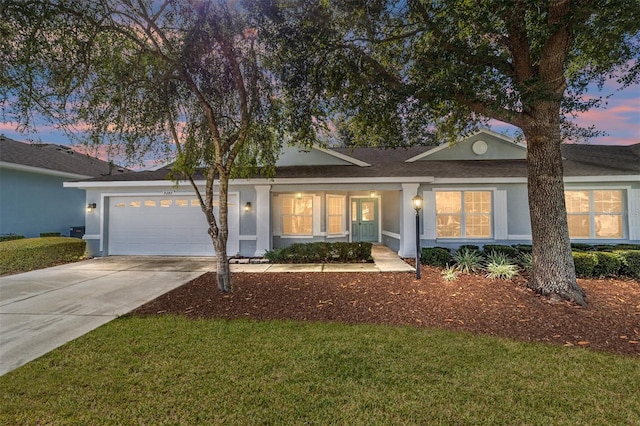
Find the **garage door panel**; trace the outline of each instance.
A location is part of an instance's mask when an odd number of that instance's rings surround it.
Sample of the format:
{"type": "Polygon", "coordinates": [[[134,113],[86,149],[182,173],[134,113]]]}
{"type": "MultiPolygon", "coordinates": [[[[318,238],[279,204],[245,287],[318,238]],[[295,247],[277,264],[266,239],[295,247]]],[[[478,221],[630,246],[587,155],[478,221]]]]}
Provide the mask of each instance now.
{"type": "MultiPolygon", "coordinates": [[[[124,196],[110,198],[108,252],[113,255],[186,255],[209,256],[215,255],[212,241],[207,232],[208,226],[196,198],[184,196],[124,196]]],[[[235,255],[239,250],[239,212],[236,194],[230,194],[229,213],[229,233],[228,254],[235,255]]]]}

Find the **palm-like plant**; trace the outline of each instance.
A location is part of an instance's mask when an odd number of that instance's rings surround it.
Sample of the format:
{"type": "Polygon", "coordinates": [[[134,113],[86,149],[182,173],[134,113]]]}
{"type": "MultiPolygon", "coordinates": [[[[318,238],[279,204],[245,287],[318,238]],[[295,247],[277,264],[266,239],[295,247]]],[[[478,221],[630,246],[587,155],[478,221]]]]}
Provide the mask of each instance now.
{"type": "Polygon", "coordinates": [[[473,250],[465,248],[461,248],[463,249],[458,250],[454,256],[455,261],[457,270],[463,273],[473,274],[481,271],[483,258],[481,254],[477,250],[473,250]]]}

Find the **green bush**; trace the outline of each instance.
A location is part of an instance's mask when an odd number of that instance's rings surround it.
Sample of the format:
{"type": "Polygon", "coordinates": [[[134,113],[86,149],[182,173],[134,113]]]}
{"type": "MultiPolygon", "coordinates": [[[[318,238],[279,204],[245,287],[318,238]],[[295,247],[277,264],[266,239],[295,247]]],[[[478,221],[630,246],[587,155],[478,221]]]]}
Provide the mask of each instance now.
{"type": "Polygon", "coordinates": [[[25,237],[21,235],[11,234],[7,235],[0,236],[0,242],[10,241],[24,239],[25,237]]]}
{"type": "Polygon", "coordinates": [[[492,245],[488,244],[483,246],[483,252],[486,257],[492,252],[501,253],[507,256],[512,259],[516,259],[519,253],[517,249],[511,246],[505,245],[492,245]]]}
{"type": "Polygon", "coordinates": [[[613,277],[618,276],[621,268],[622,264],[621,260],[618,254],[609,252],[601,251],[597,251],[593,253],[596,257],[597,261],[592,274],[596,277],[613,277]]]}
{"type": "Polygon", "coordinates": [[[616,252],[620,257],[622,264],[620,274],[640,279],[640,250],[624,250],[616,252]]]}
{"type": "Polygon", "coordinates": [[[372,262],[371,253],[372,244],[364,242],[357,243],[341,242],[332,243],[322,242],[316,242],[314,243],[296,243],[283,248],[268,251],[264,256],[272,263],[319,263],[342,262],[350,263],[361,262],[372,262]]]}
{"type": "Polygon", "coordinates": [[[49,232],[45,233],[40,233],[40,237],[42,238],[47,237],[59,237],[62,235],[58,232],[49,232]]]}
{"type": "Polygon", "coordinates": [[[36,269],[40,269],[62,263],[75,261],[80,259],[84,256],[86,247],[86,242],[80,239],[60,237],[52,237],[48,238],[43,238],[23,239],[12,241],[3,242],[0,246],[0,274],[23,272],[36,269]]]}
{"type": "Polygon", "coordinates": [[[467,244],[468,245],[462,245],[458,247],[457,251],[465,250],[474,251],[480,251],[479,247],[480,246],[467,244]]]}
{"type": "Polygon", "coordinates": [[[451,262],[452,258],[450,251],[446,248],[438,247],[431,247],[429,248],[422,248],[421,253],[421,263],[424,265],[428,265],[438,267],[444,267],[451,262]]]}
{"type": "Polygon", "coordinates": [[[519,253],[526,253],[531,254],[533,250],[533,249],[532,245],[528,244],[517,244],[513,246],[519,253]]]}
{"type": "Polygon", "coordinates": [[[639,251],[640,249],[640,244],[618,244],[614,246],[616,251],[622,250],[625,251],[639,251]]]}
{"type": "Polygon", "coordinates": [[[579,277],[588,278],[594,276],[594,270],[596,266],[597,262],[597,258],[594,253],[586,252],[576,251],[572,252],[575,268],[576,275],[579,277]]]}
{"type": "Polygon", "coordinates": [[[594,250],[593,249],[592,245],[588,244],[580,243],[571,243],[572,252],[573,251],[577,251],[581,252],[588,251],[594,250]]]}

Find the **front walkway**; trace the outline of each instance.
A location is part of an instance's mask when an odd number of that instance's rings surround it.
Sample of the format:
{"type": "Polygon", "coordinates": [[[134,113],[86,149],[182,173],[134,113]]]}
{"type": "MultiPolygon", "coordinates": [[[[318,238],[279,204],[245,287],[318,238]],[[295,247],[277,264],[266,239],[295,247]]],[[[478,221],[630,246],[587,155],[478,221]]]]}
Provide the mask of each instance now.
{"type": "Polygon", "coordinates": [[[398,255],[386,246],[379,244],[375,244],[372,248],[373,263],[337,263],[315,264],[234,264],[230,265],[232,272],[253,272],[257,273],[268,272],[414,272],[415,268],[403,261],[398,255]]]}

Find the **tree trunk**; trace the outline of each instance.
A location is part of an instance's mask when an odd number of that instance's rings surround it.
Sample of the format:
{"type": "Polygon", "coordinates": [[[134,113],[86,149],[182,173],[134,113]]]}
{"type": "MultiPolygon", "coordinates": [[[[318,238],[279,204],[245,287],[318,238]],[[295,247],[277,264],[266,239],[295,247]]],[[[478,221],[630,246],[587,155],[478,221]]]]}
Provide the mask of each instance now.
{"type": "Polygon", "coordinates": [[[532,112],[530,122],[522,127],[527,143],[528,190],[533,244],[533,267],[528,286],[543,295],[572,301],[586,307],[585,293],[577,284],[568,230],[564,191],[562,157],[560,148],[561,140],[558,112],[560,107],[554,102],[547,102],[547,105],[532,112]]]}
{"type": "Polygon", "coordinates": [[[218,290],[222,292],[230,292],[232,288],[231,285],[231,279],[230,268],[226,251],[226,237],[223,245],[221,242],[216,242],[215,247],[216,247],[217,265],[217,276],[218,290]]]}
{"type": "Polygon", "coordinates": [[[216,252],[217,262],[217,279],[219,291],[228,292],[232,291],[230,268],[227,253],[228,231],[228,176],[220,176],[219,183],[219,213],[217,235],[213,240],[216,252]]]}

